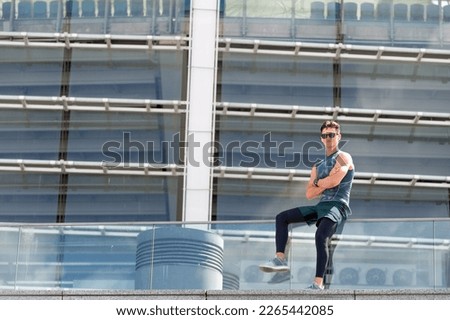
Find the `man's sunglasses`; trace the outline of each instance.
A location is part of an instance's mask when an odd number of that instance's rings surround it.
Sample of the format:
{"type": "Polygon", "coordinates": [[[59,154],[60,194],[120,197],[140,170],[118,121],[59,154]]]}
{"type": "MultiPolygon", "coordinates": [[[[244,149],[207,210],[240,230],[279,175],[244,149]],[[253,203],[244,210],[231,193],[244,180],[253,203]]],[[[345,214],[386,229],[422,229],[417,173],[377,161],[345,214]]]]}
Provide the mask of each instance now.
{"type": "Polygon", "coordinates": [[[322,139],[325,139],[329,137],[330,138],[334,138],[336,135],[336,133],[332,132],[330,133],[322,133],[321,136],[322,139]]]}

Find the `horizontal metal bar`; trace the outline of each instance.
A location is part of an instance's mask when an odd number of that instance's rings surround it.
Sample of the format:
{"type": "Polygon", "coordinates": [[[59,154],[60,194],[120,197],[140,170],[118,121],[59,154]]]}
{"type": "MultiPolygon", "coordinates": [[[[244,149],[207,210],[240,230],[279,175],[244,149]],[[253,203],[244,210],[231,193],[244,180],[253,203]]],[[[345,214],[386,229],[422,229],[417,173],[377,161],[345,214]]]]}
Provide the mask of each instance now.
{"type": "MultiPolygon", "coordinates": [[[[333,118],[339,121],[346,122],[369,123],[388,124],[411,125],[434,126],[443,126],[445,127],[450,126],[450,121],[422,120],[417,121],[404,119],[381,119],[375,120],[371,118],[361,117],[356,116],[352,117],[342,115],[338,115],[333,118]]],[[[259,112],[255,112],[250,115],[259,118],[287,118],[292,119],[315,120],[328,120],[330,116],[317,114],[318,115],[296,113],[295,115],[279,114],[259,112]]],[[[236,111],[232,111],[222,112],[220,111],[215,114],[221,115],[234,116],[249,116],[249,112],[236,111]]]]}
{"type": "MultiPolygon", "coordinates": [[[[247,116],[266,118],[313,119],[319,120],[327,118],[331,115],[336,116],[338,120],[350,122],[379,123],[436,126],[450,126],[450,113],[424,112],[350,108],[285,105],[238,103],[221,102],[215,104],[218,115],[247,116]]],[[[127,99],[57,97],[24,96],[0,95],[0,109],[52,110],[102,111],[125,112],[185,113],[188,102],[184,101],[170,100],[127,99]]]]}
{"type": "MultiPolygon", "coordinates": [[[[295,42],[251,39],[220,38],[218,42],[220,52],[226,52],[275,55],[283,55],[304,56],[333,59],[349,59],[383,61],[393,61],[417,63],[449,64],[450,50],[440,49],[392,47],[347,44],[295,42]]],[[[49,33],[19,32],[1,32],[0,37],[0,46],[55,47],[130,50],[189,50],[190,38],[181,36],[153,36],[149,35],[137,36],[131,36],[104,34],[49,33]]]]}
{"type": "MultiPolygon", "coordinates": [[[[413,175],[403,174],[373,173],[363,172],[355,172],[354,184],[379,185],[411,187],[440,188],[450,188],[450,176],[413,175]]],[[[219,167],[214,169],[214,176],[218,178],[239,179],[267,180],[274,181],[309,181],[310,171],[306,170],[263,168],[252,168],[230,167],[219,167]]]]}
{"type": "Polygon", "coordinates": [[[93,162],[56,160],[38,160],[16,159],[0,159],[0,172],[13,172],[36,173],[59,173],[75,174],[130,175],[155,176],[179,176],[184,174],[184,167],[173,164],[154,164],[122,163],[118,164],[103,162],[93,162]]]}
{"type": "MultiPolygon", "coordinates": [[[[136,163],[124,164],[108,164],[104,162],[91,162],[40,160],[4,159],[0,159],[0,172],[48,173],[86,174],[121,175],[166,176],[183,176],[185,167],[173,164],[164,165],[154,164],[140,164],[136,163]]],[[[358,184],[399,186],[417,188],[415,187],[436,188],[450,188],[450,176],[413,175],[399,174],[356,172],[354,182],[358,184]]],[[[214,167],[214,177],[220,178],[237,179],[246,179],[278,181],[308,181],[310,172],[307,170],[283,169],[275,168],[265,168],[223,167],[214,167]]]]}
{"type": "Polygon", "coordinates": [[[236,116],[250,116],[266,118],[314,119],[319,120],[335,116],[337,120],[352,122],[375,123],[402,124],[409,125],[443,126],[450,127],[450,113],[434,113],[408,111],[369,109],[330,107],[292,106],[267,104],[233,103],[224,102],[216,104],[217,114],[221,115],[236,116]]]}
{"type": "Polygon", "coordinates": [[[333,59],[348,59],[361,60],[384,61],[392,61],[418,63],[449,64],[450,54],[450,50],[440,49],[415,48],[391,47],[362,45],[340,44],[323,44],[294,42],[272,41],[248,39],[221,38],[219,41],[219,52],[226,52],[252,54],[275,55],[310,57],[333,59]]]}
{"type": "Polygon", "coordinates": [[[61,48],[88,49],[104,49],[127,50],[140,50],[163,51],[170,51],[189,50],[189,45],[180,46],[175,44],[173,45],[159,45],[155,44],[151,46],[146,45],[130,44],[100,44],[78,43],[74,43],[66,44],[55,42],[32,42],[28,43],[20,42],[14,42],[0,41],[0,47],[16,47],[39,48],[61,48]]]}
{"type": "Polygon", "coordinates": [[[61,32],[12,32],[2,31],[0,34],[0,39],[4,38],[11,41],[16,40],[24,40],[41,42],[51,40],[59,41],[66,40],[75,42],[76,41],[109,41],[144,42],[152,41],[157,42],[169,42],[190,41],[189,37],[177,35],[170,36],[166,35],[133,35],[125,34],[127,35],[113,34],[89,34],[85,33],[81,34],[75,33],[61,32]]]}
{"type": "Polygon", "coordinates": [[[0,32],[0,46],[9,46],[49,47],[84,48],[99,48],[103,49],[108,48],[128,50],[128,49],[157,50],[185,50],[189,48],[190,38],[181,36],[167,36],[137,35],[93,34],[61,33],[16,32],[0,32]]]}
{"type": "MultiPolygon", "coordinates": [[[[287,56],[309,57],[313,58],[330,59],[336,59],[336,53],[332,52],[316,52],[312,51],[306,52],[296,52],[264,49],[254,50],[256,49],[237,48],[223,49],[219,47],[219,52],[224,52],[244,54],[259,54],[264,55],[287,56]]],[[[343,60],[354,60],[377,61],[400,62],[414,63],[417,64],[418,62],[416,57],[388,56],[380,56],[364,54],[342,53],[338,57],[343,60]]],[[[420,63],[424,64],[428,63],[433,64],[443,64],[448,65],[449,61],[447,55],[441,59],[435,58],[421,58],[420,63]]]]}
{"type": "Polygon", "coordinates": [[[59,97],[23,96],[0,95],[0,109],[46,110],[65,110],[88,111],[121,112],[139,112],[162,113],[186,113],[187,101],[171,100],[130,99],[91,98],[59,97]]]}

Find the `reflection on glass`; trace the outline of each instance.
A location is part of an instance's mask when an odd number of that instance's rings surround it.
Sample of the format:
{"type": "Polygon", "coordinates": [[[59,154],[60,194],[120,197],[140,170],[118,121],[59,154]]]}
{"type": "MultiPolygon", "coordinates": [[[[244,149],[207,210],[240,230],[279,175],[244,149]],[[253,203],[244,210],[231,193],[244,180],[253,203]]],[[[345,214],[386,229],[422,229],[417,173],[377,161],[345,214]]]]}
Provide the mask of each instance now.
{"type": "Polygon", "coordinates": [[[9,109],[0,109],[0,126],[2,130],[0,137],[0,159],[23,159],[46,160],[58,160],[60,132],[60,125],[61,113],[57,111],[46,111],[42,110],[36,111],[31,110],[9,109]]]}
{"type": "Polygon", "coordinates": [[[102,162],[111,166],[138,164],[142,166],[146,164],[156,164],[165,165],[178,163],[180,150],[176,147],[180,139],[180,116],[176,114],[109,112],[81,112],[73,111],[71,115],[71,122],[68,149],[68,159],[76,161],[89,161],[102,162]]]}
{"type": "Polygon", "coordinates": [[[3,77],[0,77],[0,95],[21,95],[44,96],[59,96],[61,87],[61,79],[63,55],[63,50],[59,48],[29,48],[25,49],[22,47],[6,47],[2,46],[0,58],[0,73],[3,77]]]}
{"type": "Polygon", "coordinates": [[[37,0],[15,2],[11,0],[0,0],[0,20],[4,31],[35,32],[64,32],[82,34],[119,34],[142,35],[187,35],[189,28],[190,3],[184,0],[112,0],[108,1],[102,0],[53,0],[49,1],[37,0]]]}
{"type": "Polygon", "coordinates": [[[69,177],[65,215],[65,221],[70,222],[90,222],[113,221],[172,221],[176,219],[177,205],[177,193],[179,178],[171,177],[131,176],[110,175],[98,176],[77,174],[69,177]]]}
{"type": "Polygon", "coordinates": [[[7,172],[0,173],[0,198],[2,205],[0,208],[0,221],[17,222],[26,222],[31,223],[35,222],[44,223],[52,223],[56,221],[58,195],[59,189],[59,175],[46,173],[42,174],[7,172]]]}
{"type": "Polygon", "coordinates": [[[222,66],[221,78],[218,79],[218,91],[220,95],[220,101],[227,102],[256,103],[313,106],[329,106],[333,104],[332,96],[333,92],[333,61],[329,59],[318,59],[264,55],[248,55],[232,53],[224,53],[218,57],[222,66]]]}
{"type": "Polygon", "coordinates": [[[396,61],[392,62],[343,61],[341,70],[342,76],[342,105],[352,108],[431,112],[448,112],[448,101],[450,97],[448,85],[450,66],[438,64],[423,64],[419,67],[415,64],[396,61]]]}
{"type": "Polygon", "coordinates": [[[440,6],[438,1],[428,2],[398,0],[386,2],[381,0],[372,2],[364,1],[323,1],[309,0],[301,1],[279,0],[275,1],[269,0],[262,1],[252,0],[225,0],[221,5],[221,36],[228,37],[256,38],[287,41],[298,40],[312,42],[320,42],[373,45],[412,47],[422,47],[441,48],[449,45],[448,32],[450,16],[450,7],[446,1],[442,1],[440,6]]]}
{"type": "Polygon", "coordinates": [[[172,52],[162,51],[158,52],[141,50],[122,50],[112,51],[108,50],[102,51],[91,49],[73,49],[70,77],[70,96],[79,97],[97,97],[170,100],[182,100],[183,68],[182,68],[184,52],[172,52]]]}

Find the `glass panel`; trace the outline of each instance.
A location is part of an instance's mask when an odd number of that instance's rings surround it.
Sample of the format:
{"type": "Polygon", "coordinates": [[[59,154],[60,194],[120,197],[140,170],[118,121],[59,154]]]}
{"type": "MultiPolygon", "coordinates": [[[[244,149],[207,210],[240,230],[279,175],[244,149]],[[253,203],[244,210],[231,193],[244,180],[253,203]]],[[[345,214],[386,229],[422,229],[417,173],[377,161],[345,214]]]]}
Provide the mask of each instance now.
{"type": "Polygon", "coordinates": [[[373,186],[361,185],[357,184],[352,187],[351,204],[354,218],[410,218],[433,217],[450,217],[448,189],[390,186],[383,185],[373,186]]]}
{"type": "Polygon", "coordinates": [[[415,47],[441,47],[449,43],[441,36],[446,27],[442,22],[446,21],[442,9],[446,2],[442,0],[442,7],[438,5],[438,1],[414,1],[396,0],[391,2],[381,1],[376,1],[372,3],[355,1],[345,1],[343,9],[344,33],[345,36],[344,41],[348,43],[361,43],[366,44],[372,42],[387,45],[415,47]]]}
{"type": "MultiPolygon", "coordinates": [[[[258,265],[272,259],[275,251],[274,238],[274,223],[267,223],[256,222],[251,224],[247,223],[237,224],[221,224],[213,225],[213,230],[217,230],[224,240],[224,255],[223,290],[251,290],[268,289],[268,282],[272,275],[260,271],[258,265]]],[[[280,285],[270,284],[270,289],[282,289],[290,285],[288,281],[280,285]]]]}
{"type": "Polygon", "coordinates": [[[450,149],[441,147],[449,141],[450,133],[445,126],[417,126],[388,124],[356,125],[345,123],[342,126],[344,144],[342,149],[352,154],[355,163],[359,172],[398,173],[398,174],[446,176],[450,170],[450,164],[448,160],[450,157],[450,149]]]}
{"type": "Polygon", "coordinates": [[[245,37],[276,40],[298,40],[312,42],[322,42],[392,46],[438,48],[450,46],[450,39],[448,35],[450,16],[450,12],[447,1],[432,1],[420,0],[410,1],[402,0],[386,1],[382,0],[370,1],[324,1],[308,0],[302,1],[280,0],[223,0],[221,4],[221,26],[220,35],[226,37],[245,37]]]}
{"type": "MultiPolygon", "coordinates": [[[[291,271],[282,282],[277,274],[260,272],[258,265],[274,257],[274,222],[259,221],[252,223],[237,223],[188,226],[160,224],[154,225],[100,225],[32,226],[21,228],[5,226],[0,226],[0,236],[2,248],[2,288],[19,289],[44,289],[53,288],[138,290],[151,288],[180,289],[198,288],[199,284],[209,288],[213,280],[222,280],[216,285],[225,290],[267,290],[269,284],[272,290],[303,289],[310,284],[314,276],[315,264],[314,226],[293,225],[287,252],[291,271]],[[151,279],[151,274],[165,271],[164,277],[178,278],[176,283],[161,283],[161,279],[151,279]],[[177,264],[172,264],[180,255],[167,255],[167,250],[173,253],[177,251],[189,259],[177,264]],[[200,251],[204,244],[210,252],[200,251]],[[216,262],[211,256],[218,253],[216,262]],[[205,264],[194,264],[202,259],[205,264]],[[183,276],[183,272],[188,272],[189,277],[183,276]],[[216,244],[220,250],[214,252],[216,244]],[[173,241],[179,241],[176,247],[173,241]],[[188,247],[187,251],[178,251],[188,247]],[[217,274],[217,265],[221,271],[217,274]]],[[[348,221],[336,234],[331,243],[331,263],[327,271],[326,284],[332,289],[444,289],[449,287],[448,251],[450,222],[446,220],[427,220],[348,221]]]]}
{"type": "Polygon", "coordinates": [[[60,133],[60,125],[61,113],[57,111],[38,111],[26,110],[28,111],[9,109],[0,109],[0,126],[1,130],[0,141],[0,158],[7,159],[25,159],[48,160],[58,160],[60,133]]]}
{"type": "Polygon", "coordinates": [[[184,82],[183,61],[184,52],[174,52],[134,50],[108,50],[86,49],[73,49],[70,77],[70,96],[121,98],[174,100],[182,100],[182,86],[184,82]]]}
{"type": "Polygon", "coordinates": [[[76,174],[69,177],[65,215],[67,222],[132,221],[174,221],[177,217],[177,204],[179,200],[177,193],[179,186],[182,182],[180,178],[172,177],[156,177],[122,176],[107,175],[103,176],[76,174]]]}
{"type": "Polygon", "coordinates": [[[445,220],[441,221],[434,221],[434,231],[435,237],[434,246],[435,250],[434,257],[434,274],[436,286],[438,288],[450,288],[450,256],[449,239],[450,221],[445,220]]]}
{"type": "Polygon", "coordinates": [[[61,253],[59,257],[61,267],[60,271],[61,287],[79,289],[111,289],[134,290],[135,284],[135,278],[136,240],[137,228],[120,226],[114,227],[107,227],[102,230],[97,226],[93,227],[81,227],[70,230],[67,228],[63,229],[64,237],[59,239],[61,253]]]}
{"type": "MultiPolygon", "coordinates": [[[[332,264],[328,268],[326,279],[327,286],[332,289],[403,289],[426,288],[448,288],[448,252],[448,220],[440,228],[442,239],[434,239],[434,221],[370,221],[358,222],[349,220],[342,229],[338,230],[330,248],[332,264]],[[435,265],[434,251],[438,249],[434,242],[439,243],[440,254],[435,265]]],[[[247,224],[238,225],[234,224],[222,232],[225,242],[225,257],[228,264],[232,263],[240,273],[240,289],[267,289],[268,283],[271,289],[303,289],[311,283],[315,272],[315,254],[314,235],[316,228],[312,226],[298,225],[293,226],[288,258],[292,270],[285,281],[277,283],[280,274],[261,273],[257,265],[272,257],[275,249],[272,230],[258,229],[258,224],[251,226],[247,224]]]]}
{"type": "Polygon", "coordinates": [[[76,161],[103,161],[109,165],[139,163],[143,169],[143,164],[170,164],[178,162],[180,158],[175,151],[173,144],[179,140],[181,125],[180,115],[172,114],[119,113],[111,112],[98,113],[94,112],[72,112],[70,122],[69,144],[68,159],[76,161]]]}
{"type": "Polygon", "coordinates": [[[306,182],[281,182],[265,180],[220,179],[217,179],[217,190],[215,194],[216,201],[213,215],[214,220],[221,221],[274,219],[277,213],[283,210],[302,205],[313,204],[317,202],[308,202],[305,195],[306,187],[306,182]]]}
{"type": "Polygon", "coordinates": [[[43,174],[1,173],[2,182],[0,198],[3,202],[0,212],[1,221],[16,222],[37,222],[42,223],[55,222],[59,201],[62,206],[66,202],[65,215],[65,222],[118,221],[173,221],[177,219],[178,188],[181,182],[180,178],[117,176],[93,176],[78,174],[69,176],[69,183],[66,200],[60,199],[59,194],[60,176],[53,174],[43,174]]]}
{"type": "Polygon", "coordinates": [[[2,46],[0,58],[0,73],[3,77],[0,77],[0,94],[5,95],[23,95],[46,96],[59,96],[61,88],[61,76],[62,70],[63,50],[59,48],[40,48],[8,47],[2,46]]]}
{"type": "Polygon", "coordinates": [[[221,165],[243,167],[263,167],[297,169],[310,169],[314,163],[324,156],[324,148],[320,141],[319,134],[321,122],[317,121],[311,121],[279,119],[237,117],[229,116],[219,116],[218,128],[218,151],[216,165],[221,165]]]}
{"type": "Polygon", "coordinates": [[[57,228],[46,228],[32,227],[30,228],[21,228],[19,244],[18,245],[18,255],[16,263],[15,286],[16,289],[31,287],[59,288],[61,285],[61,266],[62,250],[65,248],[61,242],[62,237],[59,233],[57,228]]]}
{"type": "MultiPolygon", "coordinates": [[[[333,264],[331,288],[415,288],[432,288],[436,285],[434,281],[433,262],[433,223],[424,221],[416,222],[407,221],[394,223],[388,222],[378,222],[346,223],[340,239],[334,242],[333,264]]],[[[300,257],[305,251],[296,253],[295,257],[300,257]]],[[[315,252],[309,248],[308,252],[315,252]]],[[[297,237],[294,232],[293,238],[297,237]]]]}
{"type": "Polygon", "coordinates": [[[37,174],[10,172],[0,172],[0,201],[2,201],[0,208],[0,221],[17,222],[36,222],[43,223],[56,221],[56,217],[59,186],[59,175],[55,174],[37,174]]]}
{"type": "Polygon", "coordinates": [[[2,288],[6,288],[10,289],[15,287],[16,277],[17,272],[18,250],[19,245],[20,241],[20,228],[16,226],[10,226],[12,227],[4,226],[0,226],[0,254],[1,258],[0,269],[0,283],[2,288]]]}
{"type": "Polygon", "coordinates": [[[393,23],[394,41],[400,45],[413,46],[433,47],[440,48],[443,46],[448,47],[449,41],[443,37],[442,33],[447,31],[444,25],[447,18],[443,10],[444,6],[449,4],[447,1],[439,1],[442,3],[439,5],[438,1],[404,1],[398,0],[394,2],[393,10],[394,14],[393,23]],[[407,17],[407,21],[405,21],[405,14],[407,17]]]}
{"type": "Polygon", "coordinates": [[[218,79],[218,100],[225,102],[259,103],[274,104],[324,106],[333,105],[333,64],[332,60],[305,58],[262,55],[251,55],[232,53],[223,53],[218,57],[221,64],[221,73],[218,79]]]}
{"type": "Polygon", "coordinates": [[[55,0],[45,1],[41,0],[21,1],[16,1],[15,6],[11,5],[14,1],[6,0],[0,0],[0,22],[0,31],[41,32],[64,32],[82,34],[105,34],[156,35],[187,35],[189,30],[190,1],[180,0],[113,0],[109,1],[101,0],[55,0]]]}
{"type": "Polygon", "coordinates": [[[270,1],[264,0],[225,0],[221,2],[221,23],[220,36],[229,37],[233,37],[266,38],[280,40],[290,40],[294,39],[306,41],[336,42],[337,36],[338,24],[340,21],[340,3],[336,2],[324,3],[319,3],[312,0],[301,1],[283,0],[270,1]]]}
{"type": "Polygon", "coordinates": [[[450,93],[448,86],[450,67],[442,64],[420,64],[396,62],[388,62],[342,61],[342,107],[359,108],[435,112],[448,112],[448,102],[450,98],[450,93]]]}
{"type": "Polygon", "coordinates": [[[130,227],[124,228],[119,226],[110,228],[75,226],[73,227],[32,227],[22,228],[20,235],[19,251],[15,273],[15,288],[63,288],[86,289],[134,289],[135,250],[136,246],[135,228],[130,227]]]}

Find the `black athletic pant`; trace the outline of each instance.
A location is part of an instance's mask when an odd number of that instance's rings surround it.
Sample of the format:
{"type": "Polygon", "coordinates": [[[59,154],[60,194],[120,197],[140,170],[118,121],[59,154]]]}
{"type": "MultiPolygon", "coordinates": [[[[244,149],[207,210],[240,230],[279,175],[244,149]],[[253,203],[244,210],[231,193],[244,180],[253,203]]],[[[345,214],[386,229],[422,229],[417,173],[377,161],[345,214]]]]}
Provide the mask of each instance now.
{"type": "MultiPolygon", "coordinates": [[[[328,218],[322,218],[317,224],[317,229],[315,235],[316,257],[316,277],[324,277],[329,257],[329,243],[337,228],[337,223],[328,218]]],[[[288,224],[295,223],[306,222],[304,216],[300,213],[299,208],[293,208],[279,213],[276,217],[276,234],[275,238],[276,242],[276,248],[277,252],[284,252],[285,251],[288,238],[288,224]]]]}

